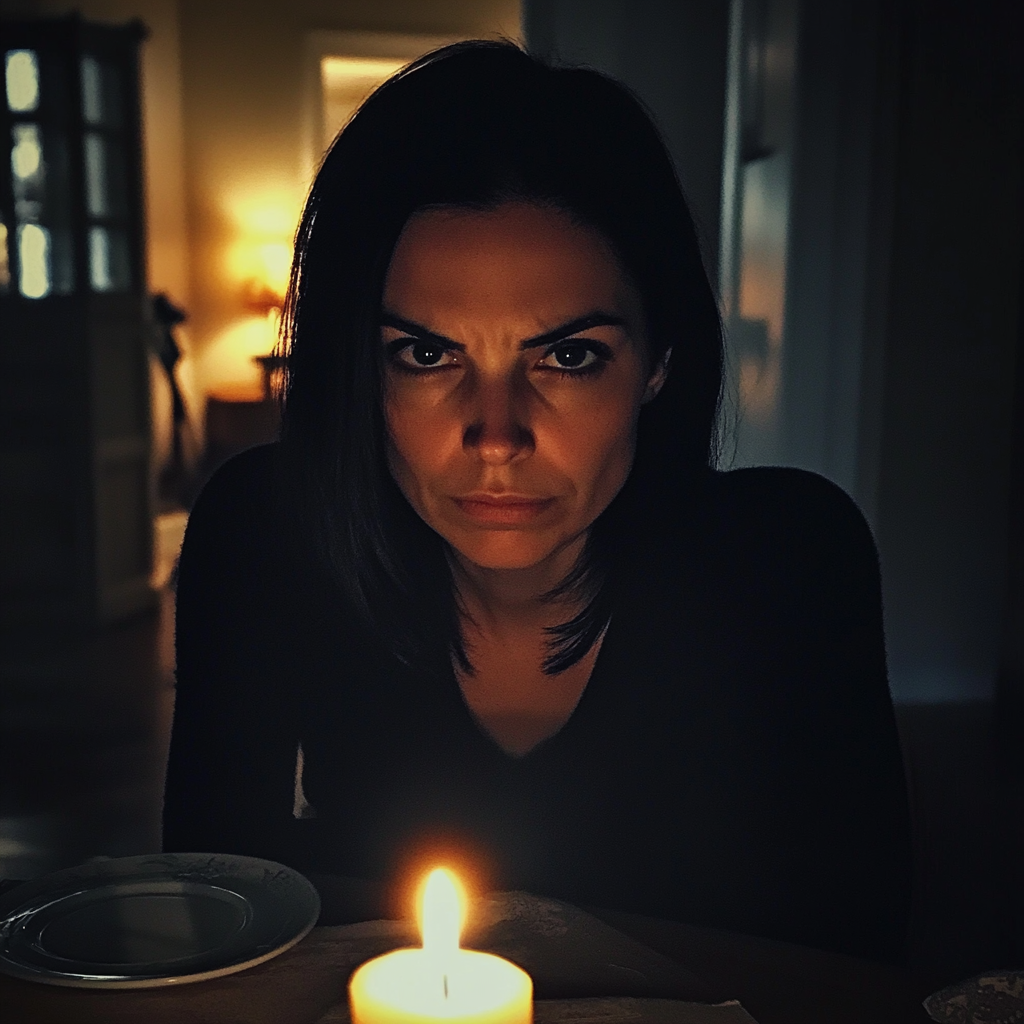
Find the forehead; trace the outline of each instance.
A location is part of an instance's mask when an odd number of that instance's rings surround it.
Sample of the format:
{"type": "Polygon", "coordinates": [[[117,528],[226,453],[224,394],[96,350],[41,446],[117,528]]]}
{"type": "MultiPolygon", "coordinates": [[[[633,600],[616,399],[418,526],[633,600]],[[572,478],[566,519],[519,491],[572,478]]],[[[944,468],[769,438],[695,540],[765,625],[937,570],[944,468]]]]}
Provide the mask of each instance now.
{"type": "Polygon", "coordinates": [[[598,230],[580,223],[558,209],[531,204],[509,202],[489,210],[445,208],[420,211],[409,220],[394,250],[385,285],[384,303],[389,307],[428,303],[433,308],[492,309],[529,307],[552,316],[575,315],[581,308],[614,306],[627,314],[636,303],[635,291],[610,244],[598,230]]]}

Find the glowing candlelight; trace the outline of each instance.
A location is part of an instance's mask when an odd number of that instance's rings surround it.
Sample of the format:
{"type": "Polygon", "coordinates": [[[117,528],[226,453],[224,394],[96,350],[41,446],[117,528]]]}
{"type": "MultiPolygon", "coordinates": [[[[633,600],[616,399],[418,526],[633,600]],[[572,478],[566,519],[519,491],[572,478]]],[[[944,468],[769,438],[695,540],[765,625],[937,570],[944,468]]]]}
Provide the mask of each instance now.
{"type": "Polygon", "coordinates": [[[423,893],[421,919],[422,948],[400,949],[362,964],[350,979],[349,995],[352,1024],[426,1024],[435,1020],[450,1024],[532,1024],[532,982],[528,974],[507,960],[489,954],[461,949],[459,943],[464,914],[457,882],[447,869],[435,869],[427,878],[423,893]]]}

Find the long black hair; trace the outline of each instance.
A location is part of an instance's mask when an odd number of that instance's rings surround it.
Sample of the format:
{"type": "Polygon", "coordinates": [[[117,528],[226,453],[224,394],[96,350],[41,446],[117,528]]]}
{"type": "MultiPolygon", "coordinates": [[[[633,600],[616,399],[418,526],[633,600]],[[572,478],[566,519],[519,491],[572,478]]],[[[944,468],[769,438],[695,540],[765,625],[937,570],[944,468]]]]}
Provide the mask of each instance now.
{"type": "Polygon", "coordinates": [[[388,473],[379,318],[386,271],[400,233],[415,211],[440,205],[488,209],[512,198],[552,205],[604,234],[643,299],[651,368],[671,350],[668,380],[640,415],[635,462],[625,488],[592,527],[581,561],[560,589],[582,597],[582,612],[552,631],[545,672],[560,672],[585,656],[609,620],[625,521],[683,492],[714,463],[723,356],[721,324],[690,213],[662,139],[643,107],[625,87],[593,70],[550,66],[508,42],[457,43],[427,55],[400,71],[371,95],[335,140],[315,178],[299,229],[284,322],[287,361],[282,450],[290,494],[323,564],[345,594],[351,610],[403,659],[440,668],[452,655],[469,671],[452,576],[443,541],[414,514],[388,473]]]}

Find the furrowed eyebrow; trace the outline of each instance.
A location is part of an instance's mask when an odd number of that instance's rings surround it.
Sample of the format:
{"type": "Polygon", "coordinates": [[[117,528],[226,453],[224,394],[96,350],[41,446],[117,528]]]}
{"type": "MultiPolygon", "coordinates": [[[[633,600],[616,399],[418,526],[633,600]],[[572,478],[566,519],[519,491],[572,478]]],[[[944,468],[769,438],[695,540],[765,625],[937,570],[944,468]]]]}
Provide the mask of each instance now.
{"type": "MultiPolygon", "coordinates": [[[[602,326],[625,327],[625,321],[622,317],[600,311],[596,311],[566,323],[551,331],[520,342],[519,349],[523,351],[553,344],[586,330],[602,326]]],[[[465,352],[464,345],[431,331],[423,326],[388,313],[383,313],[379,325],[403,331],[407,335],[425,341],[431,342],[443,348],[465,352]]]]}
{"type": "Polygon", "coordinates": [[[406,335],[435,344],[444,349],[452,349],[463,352],[466,350],[464,345],[431,331],[423,326],[391,314],[383,313],[379,322],[381,327],[390,327],[401,331],[406,335]]]}
{"type": "Polygon", "coordinates": [[[520,351],[550,345],[579,333],[597,327],[606,326],[625,327],[625,320],[621,317],[598,311],[594,312],[568,322],[550,332],[520,342],[520,351]]]}

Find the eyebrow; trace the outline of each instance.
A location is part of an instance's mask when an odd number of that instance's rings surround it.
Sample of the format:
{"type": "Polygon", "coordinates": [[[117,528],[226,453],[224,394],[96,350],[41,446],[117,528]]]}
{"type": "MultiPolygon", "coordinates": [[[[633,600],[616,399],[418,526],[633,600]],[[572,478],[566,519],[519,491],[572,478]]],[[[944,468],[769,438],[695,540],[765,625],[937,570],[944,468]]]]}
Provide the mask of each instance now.
{"type": "MultiPolygon", "coordinates": [[[[594,311],[583,316],[567,322],[549,332],[521,341],[519,345],[520,351],[550,345],[586,330],[602,326],[625,327],[627,322],[620,316],[600,311],[594,311]]],[[[465,352],[464,345],[413,322],[386,312],[380,318],[380,326],[394,328],[420,340],[431,342],[443,348],[465,352]]]]}

